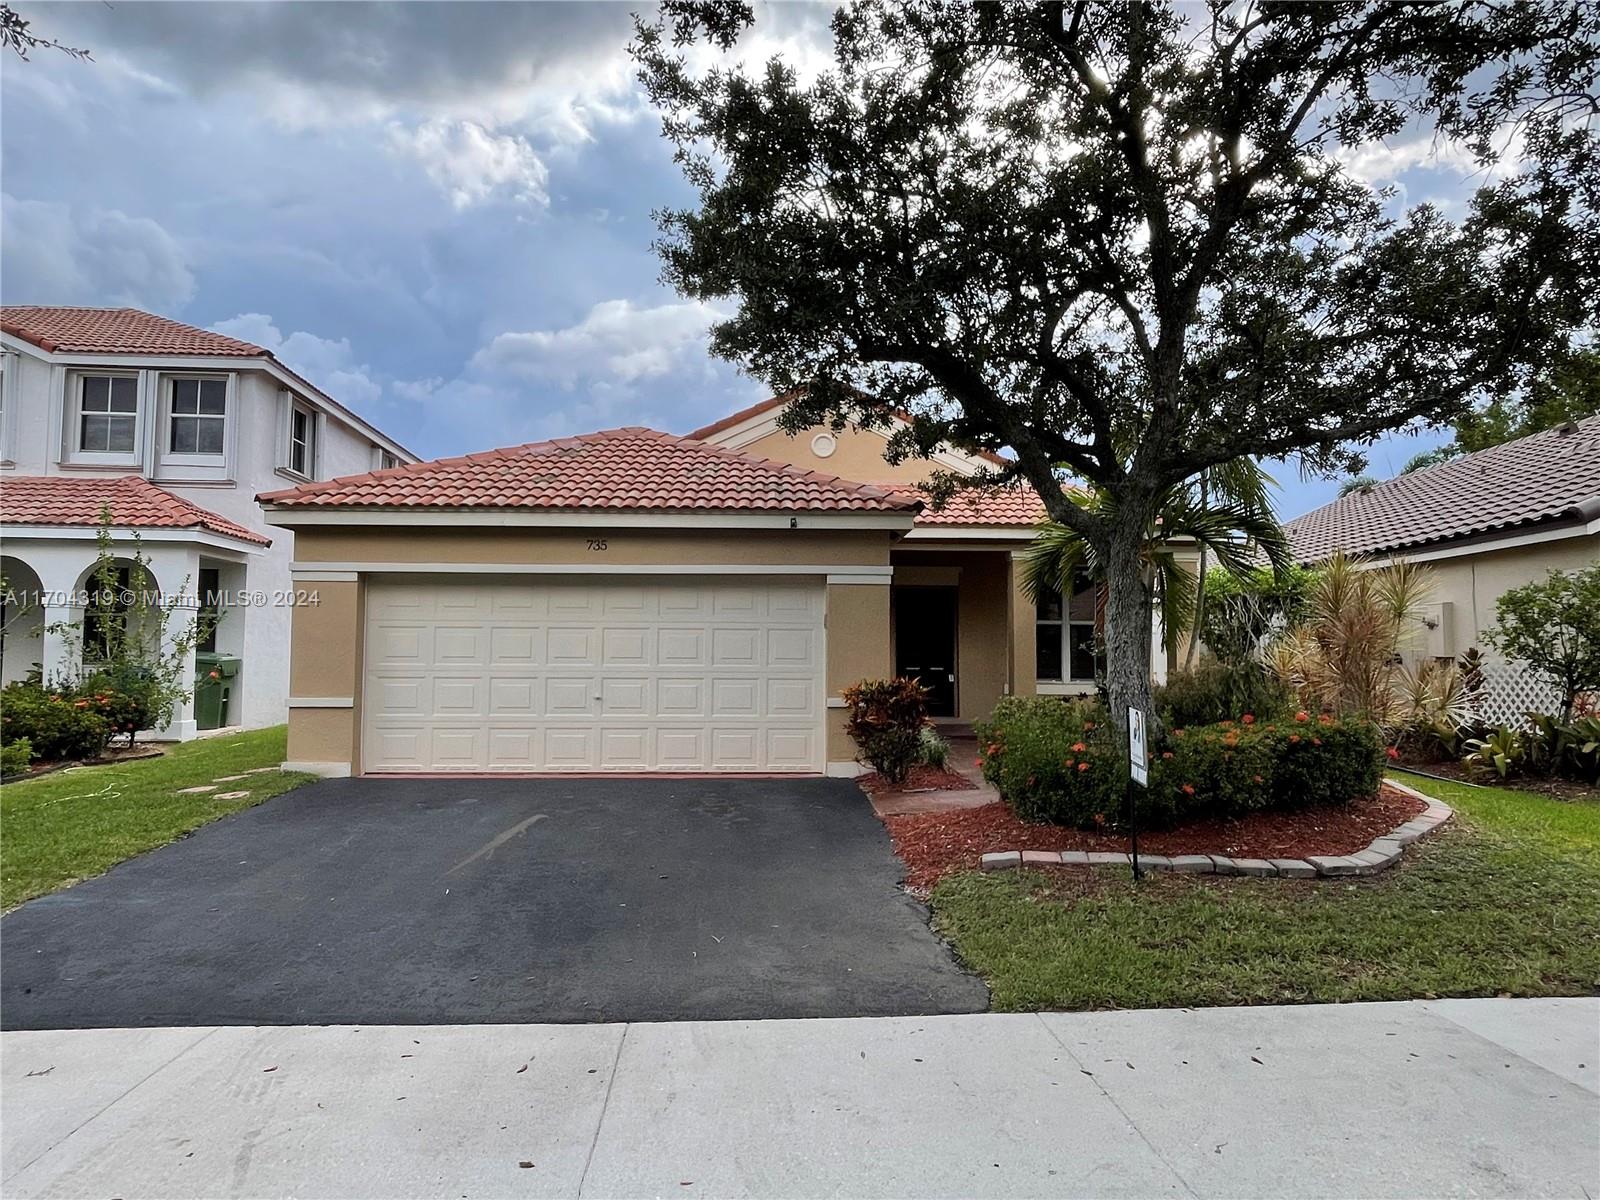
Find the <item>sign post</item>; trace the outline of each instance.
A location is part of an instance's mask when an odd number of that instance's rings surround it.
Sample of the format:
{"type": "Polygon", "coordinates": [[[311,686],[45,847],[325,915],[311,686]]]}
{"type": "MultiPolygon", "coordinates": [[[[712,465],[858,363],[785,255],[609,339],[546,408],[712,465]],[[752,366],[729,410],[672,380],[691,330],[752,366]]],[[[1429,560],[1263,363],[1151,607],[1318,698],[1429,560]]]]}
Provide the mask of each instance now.
{"type": "Polygon", "coordinates": [[[1130,834],[1132,875],[1135,880],[1143,878],[1139,861],[1137,834],[1137,794],[1134,787],[1148,788],[1148,754],[1145,715],[1141,709],[1130,706],[1127,710],[1128,721],[1129,773],[1126,789],[1126,817],[1130,834]]]}

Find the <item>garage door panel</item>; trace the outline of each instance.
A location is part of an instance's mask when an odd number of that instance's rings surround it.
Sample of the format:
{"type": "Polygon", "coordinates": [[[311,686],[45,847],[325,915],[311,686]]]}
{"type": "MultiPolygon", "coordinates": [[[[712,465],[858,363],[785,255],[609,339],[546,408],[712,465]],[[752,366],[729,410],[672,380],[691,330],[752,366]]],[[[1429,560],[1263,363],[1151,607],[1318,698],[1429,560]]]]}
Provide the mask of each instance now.
{"type": "Polygon", "coordinates": [[[491,664],[498,666],[537,665],[541,659],[542,630],[532,626],[520,627],[496,624],[489,632],[491,664]]]}
{"type": "Polygon", "coordinates": [[[770,727],[765,730],[766,744],[766,762],[769,769],[778,770],[802,770],[814,760],[817,747],[817,736],[815,730],[804,727],[770,727]]]}
{"type": "Polygon", "coordinates": [[[762,732],[754,726],[724,727],[713,726],[710,731],[711,759],[725,769],[737,769],[754,770],[760,766],[759,750],[762,732]]]}
{"type": "Polygon", "coordinates": [[[661,717],[709,716],[707,705],[708,688],[704,678],[684,678],[674,677],[657,680],[657,695],[656,714],[661,717]]]}
{"type": "Polygon", "coordinates": [[[761,688],[761,679],[752,676],[745,678],[715,678],[711,685],[713,717],[757,717],[760,712],[758,700],[761,688]]]}
{"type": "Polygon", "coordinates": [[[642,627],[607,627],[601,632],[602,665],[609,667],[641,667],[651,664],[650,631],[642,627]]]}
{"type": "Polygon", "coordinates": [[[656,765],[658,769],[672,771],[690,771],[707,769],[709,765],[708,742],[708,731],[702,727],[665,727],[656,729],[656,765]]]}
{"type": "Polygon", "coordinates": [[[657,665],[664,667],[701,666],[708,664],[707,649],[708,639],[706,629],[663,628],[657,629],[657,665]]]}
{"type": "Polygon", "coordinates": [[[561,725],[545,726],[545,765],[552,769],[594,769],[596,765],[596,731],[593,726],[561,725]]]}
{"type": "Polygon", "coordinates": [[[678,580],[660,584],[577,577],[556,579],[445,579],[379,581],[369,589],[362,761],[366,770],[815,771],[822,767],[822,588],[819,582],[678,580]]]}
{"type": "Polygon", "coordinates": [[[600,631],[591,627],[559,627],[550,629],[548,633],[548,662],[551,666],[574,665],[598,666],[600,662],[599,651],[600,631]]]}
{"type": "Polygon", "coordinates": [[[761,631],[755,628],[719,627],[712,630],[711,642],[712,646],[711,665],[716,667],[737,666],[755,667],[761,664],[761,631]]]}

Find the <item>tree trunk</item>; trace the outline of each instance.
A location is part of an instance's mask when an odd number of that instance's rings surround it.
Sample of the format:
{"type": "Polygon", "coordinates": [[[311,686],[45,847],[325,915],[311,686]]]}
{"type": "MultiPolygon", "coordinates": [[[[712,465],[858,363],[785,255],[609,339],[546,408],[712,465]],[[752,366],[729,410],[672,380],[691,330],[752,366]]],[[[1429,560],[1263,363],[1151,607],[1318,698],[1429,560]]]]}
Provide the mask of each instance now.
{"type": "Polygon", "coordinates": [[[1152,640],[1151,591],[1141,554],[1145,535],[1142,523],[1122,519],[1113,528],[1103,556],[1107,590],[1106,621],[1106,684],[1113,725],[1125,738],[1127,729],[1127,708],[1136,706],[1147,714],[1147,724],[1152,711],[1150,673],[1152,640]]]}
{"type": "MultiPolygon", "coordinates": [[[[1206,578],[1208,566],[1206,545],[1201,543],[1198,566],[1196,599],[1192,627],[1189,631],[1185,657],[1184,670],[1192,670],[1204,620],[1207,595],[1206,578]]],[[[1208,502],[1208,472],[1202,472],[1200,478],[1200,505],[1203,510],[1208,502]]]]}

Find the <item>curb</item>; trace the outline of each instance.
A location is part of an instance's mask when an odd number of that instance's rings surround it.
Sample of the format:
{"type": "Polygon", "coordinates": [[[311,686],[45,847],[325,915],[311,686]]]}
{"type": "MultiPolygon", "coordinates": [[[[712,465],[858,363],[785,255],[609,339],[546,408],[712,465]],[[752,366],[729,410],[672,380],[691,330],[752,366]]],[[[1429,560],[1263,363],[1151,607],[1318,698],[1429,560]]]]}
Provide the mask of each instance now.
{"type": "MultiPolygon", "coordinates": [[[[1140,866],[1148,870],[1185,873],[1292,878],[1371,876],[1399,862],[1405,848],[1452,818],[1454,809],[1405,785],[1386,779],[1387,786],[1427,803],[1425,812],[1373,840],[1365,849],[1343,856],[1309,856],[1304,859],[1257,859],[1198,854],[1172,856],[1140,855],[1140,866]]],[[[990,871],[1040,866],[1132,866],[1127,853],[1071,851],[1011,851],[983,854],[980,869],[990,871]]]]}

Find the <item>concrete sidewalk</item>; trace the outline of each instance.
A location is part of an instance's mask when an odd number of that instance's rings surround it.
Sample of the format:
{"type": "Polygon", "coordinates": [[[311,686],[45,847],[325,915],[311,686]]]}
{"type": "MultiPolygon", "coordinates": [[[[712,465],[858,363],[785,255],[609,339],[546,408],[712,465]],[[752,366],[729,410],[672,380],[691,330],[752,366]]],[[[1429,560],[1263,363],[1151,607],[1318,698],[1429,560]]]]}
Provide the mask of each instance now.
{"type": "Polygon", "coordinates": [[[1600,1000],[1454,1001],[1287,1008],[628,1025],[216,1028],[15,1032],[0,1038],[3,1134],[0,1190],[7,1196],[1169,1196],[1600,1196],[1600,1000]]]}

